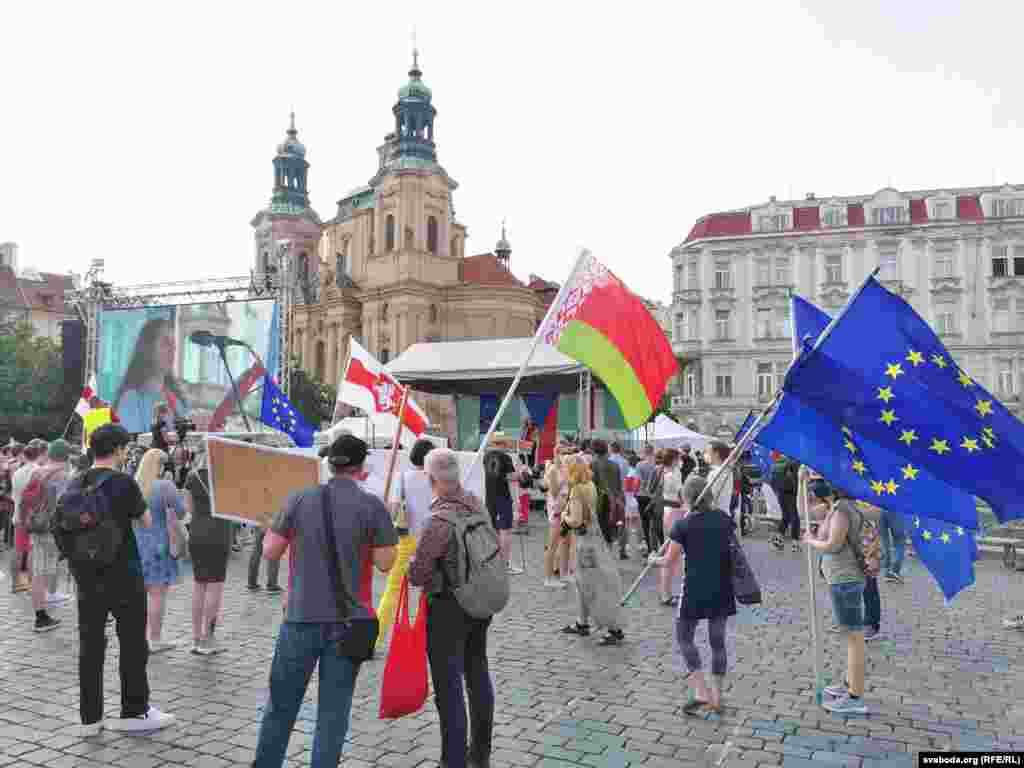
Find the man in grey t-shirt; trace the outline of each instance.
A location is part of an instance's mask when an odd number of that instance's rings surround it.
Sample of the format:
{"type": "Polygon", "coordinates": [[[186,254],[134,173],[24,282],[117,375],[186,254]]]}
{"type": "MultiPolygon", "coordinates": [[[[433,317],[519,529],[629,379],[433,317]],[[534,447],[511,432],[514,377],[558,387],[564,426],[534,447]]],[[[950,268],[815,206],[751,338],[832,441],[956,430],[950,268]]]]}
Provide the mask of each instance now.
{"type": "Polygon", "coordinates": [[[396,558],[397,534],[382,500],[360,488],[356,479],[363,477],[367,444],[352,435],[341,435],[329,448],[327,456],[333,475],[327,486],[317,486],[294,493],[274,518],[264,540],[263,556],[278,561],[289,547],[290,591],[285,619],[280,630],[270,674],[270,696],[264,712],[254,763],[255,768],[279,768],[283,765],[290,737],[313,668],[319,664],[319,702],[311,765],[337,765],[347,731],[353,693],[360,664],[337,653],[337,642],[344,637],[343,619],[370,617],[359,587],[364,564],[370,559],[380,572],[389,572],[396,558]],[[331,562],[323,520],[325,502],[337,549],[337,562],[331,562]],[[331,568],[336,570],[339,596],[332,588],[331,568]]]}

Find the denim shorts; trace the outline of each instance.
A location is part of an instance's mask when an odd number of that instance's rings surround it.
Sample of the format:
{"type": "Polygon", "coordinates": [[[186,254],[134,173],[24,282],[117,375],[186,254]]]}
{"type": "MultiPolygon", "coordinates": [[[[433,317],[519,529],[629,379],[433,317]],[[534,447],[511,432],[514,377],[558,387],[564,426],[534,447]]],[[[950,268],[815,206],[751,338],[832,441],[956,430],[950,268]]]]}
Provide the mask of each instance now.
{"type": "Polygon", "coordinates": [[[865,586],[864,582],[853,582],[830,585],[830,593],[835,623],[841,628],[853,632],[862,631],[864,626],[864,605],[863,598],[865,586]]]}
{"type": "Polygon", "coordinates": [[[511,499],[499,496],[494,501],[491,517],[493,525],[496,531],[508,530],[512,529],[514,518],[513,504],[511,499]]]}

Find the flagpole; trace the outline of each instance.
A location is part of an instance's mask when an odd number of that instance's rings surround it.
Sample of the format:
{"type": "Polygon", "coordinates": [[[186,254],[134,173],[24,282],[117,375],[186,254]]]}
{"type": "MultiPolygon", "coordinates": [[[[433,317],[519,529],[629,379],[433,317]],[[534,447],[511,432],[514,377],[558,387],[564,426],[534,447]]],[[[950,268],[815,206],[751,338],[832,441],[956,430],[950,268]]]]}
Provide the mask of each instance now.
{"type": "MultiPolygon", "coordinates": [[[[714,486],[725,477],[725,469],[736,463],[758,432],[757,428],[773,410],[781,396],[781,390],[771,403],[766,407],[733,449],[716,474],[714,480],[710,480],[697,498],[693,501],[693,507],[698,506],[701,500],[712,491],[714,486]]],[[[620,606],[624,606],[638,588],[652,566],[649,560],[639,575],[620,600],[620,606]]],[[[670,539],[666,539],[655,555],[663,556],[670,543],[670,539]]]]}
{"type": "Polygon", "coordinates": [[[390,498],[390,492],[394,471],[396,464],[403,422],[404,414],[409,396],[409,387],[405,387],[403,393],[398,412],[397,421],[390,458],[385,481],[384,498],[385,505],[389,504],[390,498]]]}
{"type": "MultiPolygon", "coordinates": [[[[809,607],[810,635],[816,703],[821,704],[823,698],[822,651],[819,639],[820,622],[818,616],[815,588],[814,559],[814,548],[805,545],[809,599],[809,607]]],[[[802,511],[805,522],[805,530],[809,536],[811,529],[810,505],[807,496],[807,479],[806,472],[801,471],[798,484],[798,514],[802,511]]],[[[794,363],[799,356],[801,343],[797,336],[796,329],[795,294],[790,289],[790,310],[791,334],[794,363]]]]}
{"type": "Polygon", "coordinates": [[[562,285],[547,311],[533,338],[530,348],[499,408],[486,434],[482,440],[473,461],[463,478],[463,486],[468,488],[474,472],[479,465],[485,450],[505,410],[511,401],[524,374],[540,342],[554,311],[560,304],[565,295],[568,287],[572,282],[584,259],[590,253],[582,248],[568,277],[562,285]]]}

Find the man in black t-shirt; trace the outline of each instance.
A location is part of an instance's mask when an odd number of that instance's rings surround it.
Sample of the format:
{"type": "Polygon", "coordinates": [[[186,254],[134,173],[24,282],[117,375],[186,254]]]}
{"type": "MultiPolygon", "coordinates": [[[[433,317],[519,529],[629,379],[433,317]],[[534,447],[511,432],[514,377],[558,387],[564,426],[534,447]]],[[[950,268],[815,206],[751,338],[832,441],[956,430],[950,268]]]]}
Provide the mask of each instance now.
{"type": "Polygon", "coordinates": [[[508,563],[509,574],[520,575],[523,570],[511,564],[511,531],[514,521],[514,504],[509,482],[517,477],[517,469],[512,457],[503,451],[492,449],[486,453],[483,460],[485,480],[486,505],[491,517],[492,523],[498,535],[503,557],[508,563]]]}
{"type": "Polygon", "coordinates": [[[120,718],[107,718],[105,725],[110,731],[147,732],[166,727],[175,721],[175,717],[150,706],[147,667],[149,651],[146,636],[147,604],[141,561],[132,525],[136,522],[146,528],[152,526],[152,517],[142,493],[132,477],[120,471],[125,462],[130,436],[120,425],[108,424],[97,429],[91,436],[91,449],[95,457],[93,467],[85,473],[84,484],[92,483],[110,474],[98,491],[108,497],[110,510],[122,531],[123,537],[115,560],[99,576],[73,572],[77,584],[80,643],[79,664],[81,731],[83,736],[97,735],[103,726],[103,674],[106,644],[106,623],[109,614],[115,618],[120,650],[119,668],[122,694],[120,718]]]}

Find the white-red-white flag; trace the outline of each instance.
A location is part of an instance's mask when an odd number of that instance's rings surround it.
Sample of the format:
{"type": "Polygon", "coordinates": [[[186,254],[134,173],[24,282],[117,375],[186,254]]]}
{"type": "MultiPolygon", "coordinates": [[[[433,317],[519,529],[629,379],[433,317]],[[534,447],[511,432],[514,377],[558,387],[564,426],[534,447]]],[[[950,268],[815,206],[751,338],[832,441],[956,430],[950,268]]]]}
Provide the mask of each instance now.
{"type": "MultiPolygon", "coordinates": [[[[397,420],[404,389],[392,376],[385,371],[382,364],[357,342],[350,338],[350,354],[348,366],[339,385],[337,401],[357,408],[374,417],[389,415],[397,420]]],[[[410,397],[407,401],[401,424],[418,438],[429,428],[429,421],[425,413],[410,397]]]]}
{"type": "Polygon", "coordinates": [[[83,419],[92,409],[92,401],[97,395],[97,383],[95,374],[91,374],[88,385],[84,387],[79,401],[74,411],[83,419]]]}

